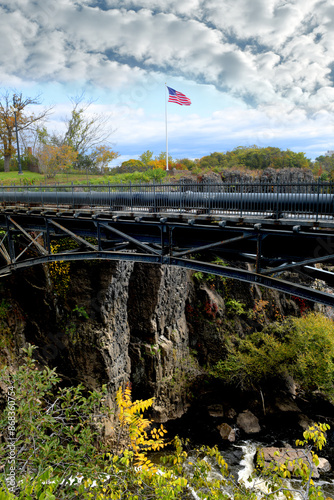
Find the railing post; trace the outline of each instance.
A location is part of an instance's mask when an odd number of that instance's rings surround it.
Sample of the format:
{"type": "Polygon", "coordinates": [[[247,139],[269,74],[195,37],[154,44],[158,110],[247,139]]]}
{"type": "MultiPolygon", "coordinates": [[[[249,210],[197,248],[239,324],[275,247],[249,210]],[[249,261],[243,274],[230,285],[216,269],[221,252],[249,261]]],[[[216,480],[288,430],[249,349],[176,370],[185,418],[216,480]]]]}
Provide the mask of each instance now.
{"type": "Polygon", "coordinates": [[[244,217],[243,216],[243,188],[244,190],[243,185],[243,181],[242,179],[240,183],[241,193],[241,203],[240,214],[240,218],[244,217]]]}
{"type": "Polygon", "coordinates": [[[156,213],[158,211],[156,193],[156,182],[154,178],[153,182],[154,194],[154,209],[156,213]]]}
{"type": "Polygon", "coordinates": [[[320,190],[320,177],[318,177],[317,190],[317,202],[316,219],[316,223],[318,222],[319,212],[319,206],[320,190]]]}

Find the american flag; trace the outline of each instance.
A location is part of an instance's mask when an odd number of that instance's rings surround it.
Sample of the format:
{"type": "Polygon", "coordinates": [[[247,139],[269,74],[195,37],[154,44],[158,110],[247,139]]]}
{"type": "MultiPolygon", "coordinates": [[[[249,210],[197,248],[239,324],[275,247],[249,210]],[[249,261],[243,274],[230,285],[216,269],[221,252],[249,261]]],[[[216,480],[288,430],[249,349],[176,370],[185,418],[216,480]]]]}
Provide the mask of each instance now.
{"type": "Polygon", "coordinates": [[[184,105],[188,106],[191,104],[191,100],[182,93],[175,90],[167,86],[168,91],[169,93],[169,97],[168,102],[171,102],[176,103],[180,105],[184,105]]]}

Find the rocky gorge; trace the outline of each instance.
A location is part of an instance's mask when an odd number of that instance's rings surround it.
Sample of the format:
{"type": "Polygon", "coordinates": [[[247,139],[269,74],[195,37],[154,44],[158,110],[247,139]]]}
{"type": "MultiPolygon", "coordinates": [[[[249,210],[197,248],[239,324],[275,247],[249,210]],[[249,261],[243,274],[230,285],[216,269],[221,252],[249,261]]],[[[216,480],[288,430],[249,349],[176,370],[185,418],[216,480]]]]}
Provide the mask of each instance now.
{"type": "MultiPolygon", "coordinates": [[[[226,341],[230,334],[242,338],[272,322],[290,315],[297,316],[313,309],[315,305],[255,285],[251,286],[231,279],[206,276],[178,268],[127,262],[96,262],[63,264],[51,272],[47,265],[14,274],[0,284],[1,318],[2,323],[1,360],[15,370],[20,359],[20,348],[30,343],[38,347],[37,356],[40,363],[56,368],[64,383],[74,385],[81,382],[89,389],[98,389],[106,383],[111,405],[118,387],[131,382],[133,399],[154,398],[152,417],[156,422],[164,422],[171,433],[191,438],[194,443],[205,443],[226,448],[232,443],[254,436],[269,445],[282,446],[287,442],[291,443],[314,421],[325,421],[334,428],[333,406],[317,391],[307,397],[299,391],[295,381],[288,376],[268,386],[245,391],[242,387],[233,387],[209,376],[207,369],[226,355],[226,341]]],[[[333,465],[333,431],[328,433],[329,449],[326,456],[333,465]]],[[[106,421],[103,433],[108,437],[112,423],[106,421]]]]}

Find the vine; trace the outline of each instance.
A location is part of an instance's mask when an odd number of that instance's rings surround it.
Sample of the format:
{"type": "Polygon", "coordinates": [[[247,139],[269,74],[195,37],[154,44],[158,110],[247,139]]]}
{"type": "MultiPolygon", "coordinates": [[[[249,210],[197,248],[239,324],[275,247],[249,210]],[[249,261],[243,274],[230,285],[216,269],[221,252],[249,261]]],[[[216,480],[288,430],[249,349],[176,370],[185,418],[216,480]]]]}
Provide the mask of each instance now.
{"type": "MultiPolygon", "coordinates": [[[[64,298],[66,297],[69,286],[70,280],[70,263],[62,261],[49,262],[49,271],[52,282],[55,290],[58,295],[64,298]]],[[[63,246],[61,242],[56,243],[52,242],[50,245],[52,255],[53,254],[57,254],[63,250],[63,246]]]]}

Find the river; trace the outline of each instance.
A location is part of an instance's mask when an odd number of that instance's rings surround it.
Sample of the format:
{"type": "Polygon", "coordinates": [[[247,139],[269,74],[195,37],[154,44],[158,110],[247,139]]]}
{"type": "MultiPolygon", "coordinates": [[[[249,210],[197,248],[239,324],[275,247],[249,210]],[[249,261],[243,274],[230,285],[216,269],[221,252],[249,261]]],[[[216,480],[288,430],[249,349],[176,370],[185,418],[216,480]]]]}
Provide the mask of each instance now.
{"type": "MultiPolygon", "coordinates": [[[[232,474],[245,484],[249,484],[250,487],[254,487],[260,491],[266,492],[262,482],[258,480],[256,481],[253,480],[249,482],[248,481],[254,470],[254,459],[257,449],[263,446],[268,446],[268,444],[259,441],[251,440],[245,440],[247,441],[242,441],[237,444],[232,444],[222,452],[232,474]],[[242,456],[239,464],[235,465],[235,450],[242,450],[242,456]]],[[[326,496],[334,498],[334,477],[333,472],[315,480],[315,485],[320,485],[326,496]]],[[[286,481],[286,486],[294,490],[299,490],[301,486],[301,482],[297,480],[286,481]]],[[[298,499],[302,497],[295,492],[294,498],[298,499]]]]}
{"type": "MultiPolygon", "coordinates": [[[[259,491],[259,493],[266,493],[267,489],[265,488],[264,481],[260,478],[249,480],[254,471],[255,456],[257,449],[271,445],[275,443],[268,443],[268,439],[263,441],[249,439],[240,441],[228,445],[224,444],[220,450],[229,467],[230,474],[239,482],[241,481],[248,487],[259,491]]],[[[326,497],[334,498],[334,470],[329,473],[322,476],[318,479],[314,481],[316,486],[320,485],[326,497]]],[[[293,497],[297,500],[305,498],[297,492],[302,488],[301,480],[292,479],[286,481],[286,488],[294,491],[293,497]]],[[[220,472],[218,467],[213,466],[213,473],[221,478],[220,472]]],[[[154,461],[158,464],[159,456],[164,455],[164,451],[157,453],[154,461]]],[[[192,490],[192,495],[195,500],[199,498],[196,492],[192,490]]],[[[190,460],[195,453],[189,449],[188,454],[190,460]]],[[[334,454],[334,447],[329,450],[330,455],[334,454]]],[[[278,498],[285,498],[281,493],[278,498]]],[[[319,456],[324,456],[321,452],[319,456]]],[[[165,452],[168,454],[171,452],[165,452]]]]}

